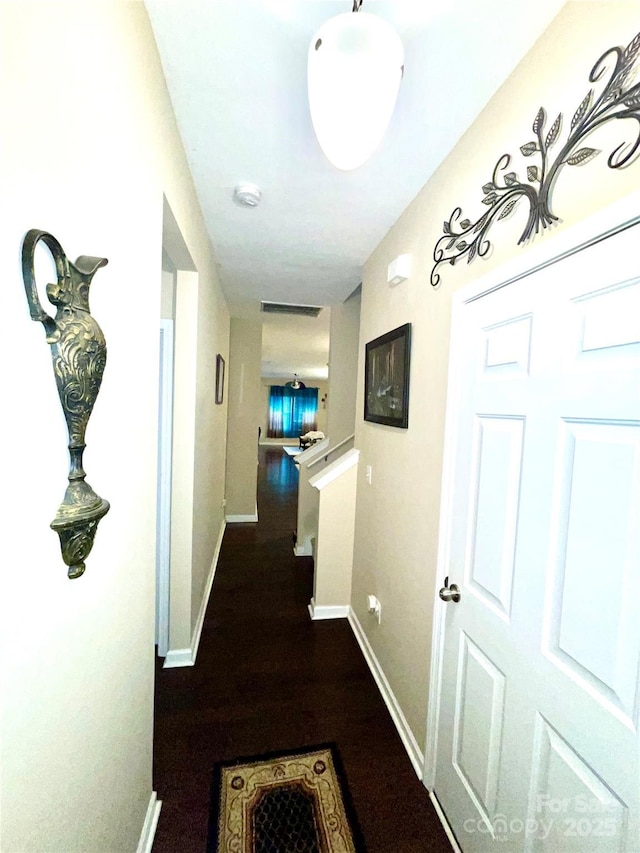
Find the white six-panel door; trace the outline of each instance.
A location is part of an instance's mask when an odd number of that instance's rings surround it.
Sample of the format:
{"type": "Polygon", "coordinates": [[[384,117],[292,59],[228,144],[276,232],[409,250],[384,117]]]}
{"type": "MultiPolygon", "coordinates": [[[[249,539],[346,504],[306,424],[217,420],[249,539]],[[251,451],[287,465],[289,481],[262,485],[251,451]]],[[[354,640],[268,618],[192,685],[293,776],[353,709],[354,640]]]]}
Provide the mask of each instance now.
{"type": "Polygon", "coordinates": [[[475,851],[640,852],[639,666],[640,662],[640,262],[640,226],[635,226],[546,269],[462,306],[455,317],[454,404],[448,426],[456,443],[449,520],[449,582],[461,588],[460,602],[446,602],[443,674],[439,719],[435,794],[464,853],[475,851]]]}

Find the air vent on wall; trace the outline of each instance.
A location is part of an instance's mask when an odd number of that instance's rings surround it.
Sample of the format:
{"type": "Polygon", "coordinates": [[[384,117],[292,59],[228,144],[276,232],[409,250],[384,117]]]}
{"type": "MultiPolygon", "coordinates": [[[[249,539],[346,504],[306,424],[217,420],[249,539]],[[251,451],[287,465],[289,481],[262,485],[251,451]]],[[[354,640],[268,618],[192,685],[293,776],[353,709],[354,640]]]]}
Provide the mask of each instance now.
{"type": "Polygon", "coordinates": [[[317,317],[322,309],[322,306],[300,305],[286,303],[264,302],[261,302],[261,311],[265,313],[273,313],[317,317]]]}

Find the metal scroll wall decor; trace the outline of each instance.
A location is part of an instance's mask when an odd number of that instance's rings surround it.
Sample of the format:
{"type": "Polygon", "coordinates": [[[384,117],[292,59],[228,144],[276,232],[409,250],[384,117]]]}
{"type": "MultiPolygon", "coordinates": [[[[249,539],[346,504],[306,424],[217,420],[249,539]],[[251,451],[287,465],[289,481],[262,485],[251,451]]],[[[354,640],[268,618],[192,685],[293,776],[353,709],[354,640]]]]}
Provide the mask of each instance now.
{"type": "Polygon", "coordinates": [[[488,209],[475,221],[463,218],[462,209],[457,206],[443,226],[443,235],[436,243],[433,255],[434,264],[430,278],[434,288],[440,283],[440,266],[447,263],[454,265],[466,257],[468,263],[487,254],[492,246],[486,236],[494,221],[509,217],[521,202],[526,201],[529,209],[527,222],[517,244],[523,243],[558,220],[552,209],[551,192],[563,166],[583,166],[599,154],[599,150],[582,144],[585,138],[595,130],[613,119],[634,119],[638,125],[635,141],[631,144],[623,142],[609,155],[608,166],[616,170],[628,164],[640,148],[640,83],[634,83],[640,55],[640,32],[626,48],[612,47],[599,58],[590,72],[589,81],[599,85],[590,89],[575,111],[566,140],[560,147],[556,147],[562,135],[563,115],[559,114],[548,129],[545,108],[540,108],[532,124],[534,139],[520,146],[520,153],[527,158],[536,158],[537,162],[526,167],[527,181],[521,181],[516,171],[507,171],[511,164],[511,155],[503,154],[497,162],[490,181],[484,184],[482,202],[488,209]]]}
{"type": "Polygon", "coordinates": [[[85,561],[91,550],[99,521],[109,511],[109,503],[96,494],[86,481],[82,458],[85,447],[85,432],[101,383],[106,360],[106,343],[101,329],[90,313],[88,297],[91,281],[97,269],[107,264],[107,259],[82,255],[74,263],[68,260],[60,244],[50,233],[30,229],[24,240],[22,250],[23,277],[31,318],[42,323],[46,332],[46,341],[50,345],[56,383],[68,429],[70,462],[67,488],[64,497],[51,526],[59,535],[63,560],[68,567],[68,578],[77,578],[85,572],[85,561]],[[46,290],[48,299],[57,308],[55,320],[43,310],[38,297],[34,268],[34,251],[39,241],[43,242],[51,252],[57,272],[57,282],[48,284],[46,290]]]}

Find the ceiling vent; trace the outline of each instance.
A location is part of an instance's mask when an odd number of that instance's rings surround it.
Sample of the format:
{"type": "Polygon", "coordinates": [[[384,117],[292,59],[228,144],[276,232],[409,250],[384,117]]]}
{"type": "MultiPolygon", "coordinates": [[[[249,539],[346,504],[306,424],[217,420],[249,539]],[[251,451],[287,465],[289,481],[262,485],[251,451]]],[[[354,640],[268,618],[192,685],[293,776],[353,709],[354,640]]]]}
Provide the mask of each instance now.
{"type": "Polygon", "coordinates": [[[261,302],[261,311],[265,313],[270,313],[294,315],[298,315],[312,317],[317,317],[322,309],[322,306],[300,305],[286,303],[264,302],[261,302]]]}

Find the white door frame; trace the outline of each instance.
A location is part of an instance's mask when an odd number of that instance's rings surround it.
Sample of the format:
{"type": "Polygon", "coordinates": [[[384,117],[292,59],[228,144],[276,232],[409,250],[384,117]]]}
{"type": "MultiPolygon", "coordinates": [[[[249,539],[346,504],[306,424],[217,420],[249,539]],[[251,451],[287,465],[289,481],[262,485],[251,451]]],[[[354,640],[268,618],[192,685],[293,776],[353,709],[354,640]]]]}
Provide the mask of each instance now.
{"type": "Polygon", "coordinates": [[[159,657],[166,657],[169,649],[170,590],[170,570],[172,459],[173,394],[174,376],[173,364],[174,334],[174,324],[172,319],[160,319],[160,380],[159,403],[158,470],[157,493],[156,570],[156,639],[159,657]]]}
{"type": "MultiPolygon", "coordinates": [[[[426,741],[423,782],[429,791],[446,830],[446,819],[433,793],[435,778],[440,700],[443,671],[443,659],[445,624],[445,604],[439,600],[438,591],[448,571],[450,552],[448,537],[450,525],[453,494],[452,479],[456,454],[455,433],[451,426],[457,399],[456,388],[457,366],[460,350],[458,317],[465,304],[498,289],[511,284],[640,222],[640,191],[637,191],[552,238],[542,238],[539,244],[518,257],[457,291],[452,296],[451,333],[441,497],[437,567],[435,581],[432,647],[426,741]]],[[[452,834],[448,832],[455,849],[459,849],[452,834]]]]}

